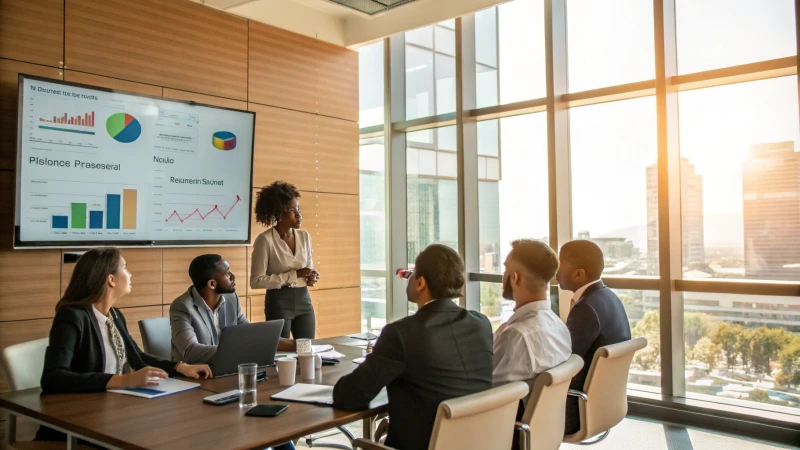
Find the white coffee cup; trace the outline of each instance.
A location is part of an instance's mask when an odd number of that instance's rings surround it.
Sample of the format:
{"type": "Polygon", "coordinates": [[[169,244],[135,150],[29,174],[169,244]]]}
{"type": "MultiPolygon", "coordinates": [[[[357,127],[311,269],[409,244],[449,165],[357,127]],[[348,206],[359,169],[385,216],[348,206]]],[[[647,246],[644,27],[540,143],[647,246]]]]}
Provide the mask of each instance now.
{"type": "Polygon", "coordinates": [[[301,379],[314,379],[315,375],[315,359],[314,355],[299,355],[298,359],[299,359],[301,379]]]}
{"type": "Polygon", "coordinates": [[[279,383],[282,386],[291,386],[295,384],[295,379],[297,367],[297,360],[293,358],[281,358],[277,360],[277,367],[278,371],[279,383]]]}

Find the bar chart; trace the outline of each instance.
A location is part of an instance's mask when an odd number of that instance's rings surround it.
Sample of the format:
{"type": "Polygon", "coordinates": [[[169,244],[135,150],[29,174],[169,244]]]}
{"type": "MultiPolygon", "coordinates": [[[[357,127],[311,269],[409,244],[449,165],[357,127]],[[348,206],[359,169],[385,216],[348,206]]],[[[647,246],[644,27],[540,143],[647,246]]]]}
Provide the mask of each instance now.
{"type": "Polygon", "coordinates": [[[138,210],[136,189],[123,189],[121,194],[105,194],[105,209],[102,204],[89,204],[85,202],[73,202],[69,204],[70,215],[52,215],[51,222],[51,229],[79,229],[133,230],[137,229],[137,220],[138,210]]]}
{"type": "Polygon", "coordinates": [[[95,112],[85,113],[82,115],[77,115],[69,117],[67,113],[65,113],[61,116],[54,116],[50,119],[40,118],[40,122],[52,123],[59,124],[66,124],[93,127],[94,123],[95,112]]]}
{"type": "Polygon", "coordinates": [[[95,119],[95,111],[86,113],[78,114],[70,116],[67,112],[57,116],[47,117],[39,117],[39,121],[38,128],[44,130],[59,132],[91,135],[95,135],[95,131],[85,128],[93,128],[95,119]],[[82,128],[72,128],[74,127],[84,127],[82,128]]]}

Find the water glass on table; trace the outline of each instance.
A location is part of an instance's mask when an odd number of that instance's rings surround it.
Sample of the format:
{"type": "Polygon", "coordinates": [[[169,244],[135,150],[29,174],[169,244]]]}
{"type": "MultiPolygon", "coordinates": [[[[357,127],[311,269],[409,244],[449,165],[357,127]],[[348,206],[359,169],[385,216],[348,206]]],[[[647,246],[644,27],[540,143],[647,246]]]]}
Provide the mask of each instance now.
{"type": "Polygon", "coordinates": [[[258,367],[256,363],[247,363],[238,365],[239,387],[240,394],[239,399],[239,407],[252,407],[257,405],[257,386],[256,381],[257,367],[258,367]]]}

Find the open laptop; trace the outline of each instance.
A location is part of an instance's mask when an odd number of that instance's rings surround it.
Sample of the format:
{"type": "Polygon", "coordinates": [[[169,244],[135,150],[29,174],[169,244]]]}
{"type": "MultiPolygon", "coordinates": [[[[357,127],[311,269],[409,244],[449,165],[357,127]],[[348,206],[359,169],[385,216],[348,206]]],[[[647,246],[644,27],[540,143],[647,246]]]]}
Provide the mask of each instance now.
{"type": "Polygon", "coordinates": [[[264,322],[242,324],[223,328],[221,334],[217,351],[210,364],[215,378],[229,375],[238,374],[238,364],[255,363],[259,366],[273,365],[279,339],[284,323],[283,319],[264,322]]]}

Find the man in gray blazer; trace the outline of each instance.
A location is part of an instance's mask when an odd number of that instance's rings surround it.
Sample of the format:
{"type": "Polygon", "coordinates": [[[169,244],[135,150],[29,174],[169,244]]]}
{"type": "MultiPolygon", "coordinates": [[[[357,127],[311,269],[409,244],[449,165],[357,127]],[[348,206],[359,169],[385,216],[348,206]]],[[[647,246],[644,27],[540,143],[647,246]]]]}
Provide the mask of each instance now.
{"type": "MultiPolygon", "coordinates": [[[[170,322],[172,338],[172,361],[184,361],[188,364],[205,364],[210,362],[217,350],[222,328],[249,322],[242,311],[238,296],[235,291],[236,276],[230,271],[230,265],[218,254],[206,254],[194,258],[189,267],[189,275],[193,284],[186,292],[173,301],[170,307],[170,322]]],[[[282,338],[277,346],[279,351],[295,351],[294,341],[282,338]]]]}

